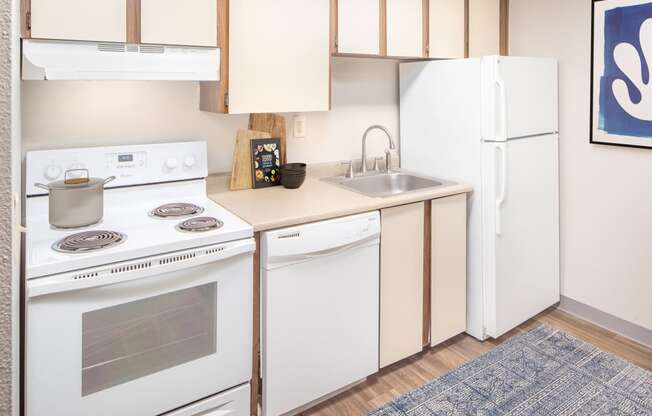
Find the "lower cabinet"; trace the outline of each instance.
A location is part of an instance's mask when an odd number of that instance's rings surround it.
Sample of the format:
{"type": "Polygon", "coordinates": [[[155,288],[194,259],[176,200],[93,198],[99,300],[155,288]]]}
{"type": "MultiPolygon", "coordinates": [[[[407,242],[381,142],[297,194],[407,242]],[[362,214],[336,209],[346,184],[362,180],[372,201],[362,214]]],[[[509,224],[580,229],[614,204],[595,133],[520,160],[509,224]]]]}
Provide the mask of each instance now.
{"type": "Polygon", "coordinates": [[[421,351],[423,346],[423,303],[424,241],[425,203],[421,202],[412,204],[384,209],[381,212],[380,294],[380,333],[379,366],[384,367],[421,351]]]}
{"type": "Polygon", "coordinates": [[[460,194],[424,202],[415,203],[381,210],[380,291],[380,302],[379,367],[382,368],[422,351],[424,345],[436,345],[466,330],[466,264],[467,242],[467,194],[460,194]]]}
{"type": "Polygon", "coordinates": [[[466,330],[466,264],[467,242],[467,194],[460,194],[431,201],[431,248],[430,315],[430,345],[434,346],[466,330]]]}

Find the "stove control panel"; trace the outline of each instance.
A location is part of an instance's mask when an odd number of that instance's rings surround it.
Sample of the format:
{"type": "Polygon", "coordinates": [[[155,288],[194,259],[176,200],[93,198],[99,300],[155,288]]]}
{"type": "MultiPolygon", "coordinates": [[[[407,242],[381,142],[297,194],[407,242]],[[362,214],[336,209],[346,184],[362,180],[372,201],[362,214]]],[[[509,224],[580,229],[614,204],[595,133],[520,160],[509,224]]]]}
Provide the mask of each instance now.
{"type": "Polygon", "coordinates": [[[190,142],[138,145],[34,151],[26,153],[26,188],[28,196],[43,195],[47,192],[34,186],[36,182],[47,183],[63,179],[66,171],[72,169],[88,169],[91,177],[105,178],[113,175],[117,179],[109,183],[107,188],[205,178],[207,174],[207,156],[206,143],[202,141],[190,142]]]}
{"type": "Polygon", "coordinates": [[[105,156],[107,169],[111,169],[118,171],[145,169],[147,168],[147,152],[143,151],[137,152],[120,152],[106,153],[105,156]]]}

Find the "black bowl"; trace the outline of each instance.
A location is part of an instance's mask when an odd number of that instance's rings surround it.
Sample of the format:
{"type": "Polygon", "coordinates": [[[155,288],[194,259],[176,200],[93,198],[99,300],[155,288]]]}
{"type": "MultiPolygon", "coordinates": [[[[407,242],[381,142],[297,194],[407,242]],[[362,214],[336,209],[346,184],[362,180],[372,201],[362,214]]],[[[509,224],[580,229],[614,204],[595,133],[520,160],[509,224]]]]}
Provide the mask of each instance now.
{"type": "Polygon", "coordinates": [[[282,176],[283,175],[306,175],[306,172],[298,171],[286,170],[282,169],[280,171],[282,176]]]}
{"type": "Polygon", "coordinates": [[[296,171],[303,171],[305,172],[307,164],[303,163],[288,163],[281,166],[281,170],[296,171]]]}
{"type": "Polygon", "coordinates": [[[302,185],[305,180],[306,176],[305,172],[301,173],[284,172],[282,169],[281,174],[281,183],[285,188],[290,189],[297,189],[302,185]]]}

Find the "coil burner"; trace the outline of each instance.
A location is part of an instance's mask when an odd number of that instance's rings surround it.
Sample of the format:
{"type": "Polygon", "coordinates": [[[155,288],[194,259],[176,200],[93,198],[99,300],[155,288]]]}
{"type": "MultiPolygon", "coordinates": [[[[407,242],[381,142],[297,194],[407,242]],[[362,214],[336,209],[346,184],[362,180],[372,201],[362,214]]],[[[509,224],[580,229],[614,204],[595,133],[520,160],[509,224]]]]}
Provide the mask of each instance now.
{"type": "Polygon", "coordinates": [[[64,253],[71,253],[76,254],[92,252],[113,247],[122,243],[127,239],[126,235],[119,232],[102,230],[94,230],[73,234],[58,241],[51,247],[56,251],[64,253]]]}
{"type": "Polygon", "coordinates": [[[177,227],[180,231],[191,232],[205,232],[218,229],[224,225],[223,222],[213,217],[196,217],[184,221],[177,225],[177,227]]]}
{"type": "Polygon", "coordinates": [[[154,217],[166,219],[173,218],[175,219],[197,215],[202,213],[205,210],[201,207],[193,204],[187,203],[171,203],[169,204],[165,204],[158,207],[151,211],[150,215],[154,217]]]}

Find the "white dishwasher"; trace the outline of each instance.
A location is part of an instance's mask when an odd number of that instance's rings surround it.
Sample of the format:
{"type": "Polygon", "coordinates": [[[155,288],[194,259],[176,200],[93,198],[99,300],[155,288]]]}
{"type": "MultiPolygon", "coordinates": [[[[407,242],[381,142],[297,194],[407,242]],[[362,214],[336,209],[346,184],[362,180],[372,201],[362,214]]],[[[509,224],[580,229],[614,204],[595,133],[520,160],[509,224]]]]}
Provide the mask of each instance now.
{"type": "Polygon", "coordinates": [[[379,261],[380,217],[378,211],[261,233],[262,331],[261,360],[263,384],[263,415],[276,416],[292,412],[327,395],[363,379],[378,370],[379,314],[379,261]]]}

